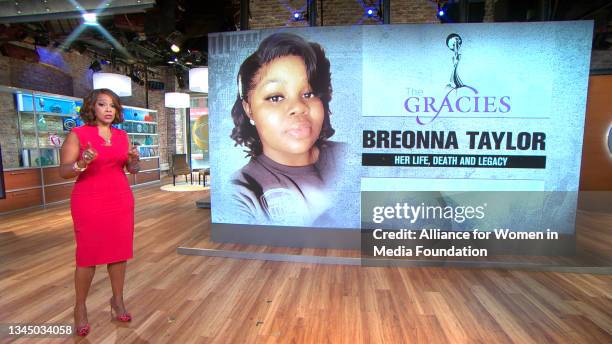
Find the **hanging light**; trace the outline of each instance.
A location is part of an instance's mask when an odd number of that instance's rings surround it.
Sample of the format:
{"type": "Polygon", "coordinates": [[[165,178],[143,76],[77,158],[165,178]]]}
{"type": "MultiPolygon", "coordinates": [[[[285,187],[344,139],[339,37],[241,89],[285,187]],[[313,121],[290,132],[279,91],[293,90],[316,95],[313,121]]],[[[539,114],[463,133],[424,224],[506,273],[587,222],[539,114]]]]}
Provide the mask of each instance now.
{"type": "Polygon", "coordinates": [[[200,67],[194,68],[189,70],[189,90],[196,92],[208,93],[208,67],[200,67]]]}
{"type": "Polygon", "coordinates": [[[106,88],[111,90],[121,97],[131,96],[132,94],[131,79],[127,76],[119,74],[111,73],[105,73],[99,72],[93,74],[93,88],[95,89],[106,88]]]}
{"type": "Polygon", "coordinates": [[[84,20],[84,24],[86,25],[95,26],[99,25],[97,19],[97,14],[94,12],[90,12],[92,13],[83,13],[82,16],[84,20]]]}
{"type": "Polygon", "coordinates": [[[190,108],[190,97],[188,93],[173,92],[165,93],[165,107],[172,108],[190,108]]]}

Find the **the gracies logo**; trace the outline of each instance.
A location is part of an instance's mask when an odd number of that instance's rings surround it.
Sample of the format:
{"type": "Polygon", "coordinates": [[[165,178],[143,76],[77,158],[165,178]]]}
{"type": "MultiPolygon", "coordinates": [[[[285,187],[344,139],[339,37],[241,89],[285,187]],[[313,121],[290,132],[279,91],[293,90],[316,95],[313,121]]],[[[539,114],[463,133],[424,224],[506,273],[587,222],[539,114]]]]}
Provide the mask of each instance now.
{"type": "Polygon", "coordinates": [[[411,96],[405,99],[404,104],[404,109],[410,113],[416,114],[416,120],[418,124],[425,125],[432,122],[444,112],[449,113],[459,112],[460,113],[508,113],[511,109],[511,100],[509,96],[481,96],[476,88],[464,84],[459,75],[458,69],[461,58],[461,47],[463,42],[462,37],[455,33],[452,33],[446,37],[446,46],[452,51],[452,70],[449,84],[447,85],[448,91],[441,100],[430,96],[411,96]]]}
{"type": "Polygon", "coordinates": [[[446,42],[447,47],[453,52],[452,61],[453,65],[453,69],[450,80],[450,84],[447,86],[454,90],[463,87],[467,87],[462,82],[459,76],[457,71],[461,56],[460,51],[462,40],[458,34],[452,33],[447,37],[446,42]]]}

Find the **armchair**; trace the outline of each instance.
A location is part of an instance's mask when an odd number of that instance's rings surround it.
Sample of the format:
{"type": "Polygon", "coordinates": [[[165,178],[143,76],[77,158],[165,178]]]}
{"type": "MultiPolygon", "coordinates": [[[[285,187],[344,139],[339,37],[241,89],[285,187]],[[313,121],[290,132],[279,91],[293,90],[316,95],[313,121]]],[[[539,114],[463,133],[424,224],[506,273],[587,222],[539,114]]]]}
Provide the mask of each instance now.
{"type": "Polygon", "coordinates": [[[184,175],[187,184],[187,176],[189,175],[193,184],[193,178],[191,173],[191,169],[187,161],[187,154],[173,154],[172,159],[172,165],[170,169],[170,173],[172,174],[173,180],[173,185],[176,185],[175,176],[184,175]]]}

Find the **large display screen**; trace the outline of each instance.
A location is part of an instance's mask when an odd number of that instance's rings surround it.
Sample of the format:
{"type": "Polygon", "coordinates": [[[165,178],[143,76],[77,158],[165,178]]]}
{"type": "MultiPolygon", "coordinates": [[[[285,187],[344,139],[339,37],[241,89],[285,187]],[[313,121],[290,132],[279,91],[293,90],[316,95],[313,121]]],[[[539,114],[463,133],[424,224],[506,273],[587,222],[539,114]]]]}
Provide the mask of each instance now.
{"type": "Polygon", "coordinates": [[[493,231],[502,227],[512,232],[547,232],[573,234],[577,199],[592,32],[592,21],[560,22],[426,25],[395,25],[264,30],[213,34],[209,36],[210,130],[212,190],[211,195],[213,232],[259,225],[282,229],[358,229],[380,227],[397,230],[409,226],[420,230],[432,227],[445,231],[493,231]]]}

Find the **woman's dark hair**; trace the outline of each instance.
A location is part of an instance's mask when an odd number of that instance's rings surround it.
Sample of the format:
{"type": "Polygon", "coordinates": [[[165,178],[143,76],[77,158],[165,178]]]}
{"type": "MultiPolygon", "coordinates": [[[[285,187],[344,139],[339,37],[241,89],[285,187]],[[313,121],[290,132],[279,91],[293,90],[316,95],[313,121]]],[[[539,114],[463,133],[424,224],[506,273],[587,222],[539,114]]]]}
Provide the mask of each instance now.
{"type": "Polygon", "coordinates": [[[109,89],[103,88],[99,89],[96,89],[90,92],[85,98],[79,114],[81,118],[86,124],[91,125],[95,124],[96,117],[95,116],[95,103],[99,95],[103,94],[107,95],[111,98],[116,110],[115,118],[111,124],[118,124],[124,122],[123,113],[123,109],[118,96],[114,92],[109,89]]]}
{"type": "Polygon", "coordinates": [[[237,77],[238,91],[237,98],[232,109],[232,115],[234,126],[230,137],[236,141],[236,145],[242,145],[248,148],[247,154],[251,156],[259,156],[263,151],[261,140],[254,125],[250,124],[249,119],[242,105],[243,100],[248,102],[248,94],[256,85],[256,76],[261,68],[275,59],[286,56],[296,56],[302,58],[306,67],[307,77],[313,92],[322,102],[324,109],[324,118],[319,138],[316,143],[319,147],[336,131],[331,127],[329,105],[332,95],[330,64],[320,44],[305,41],[302,37],[287,33],[275,33],[264,39],[260,44],[257,50],[242,63],[237,77]]]}

